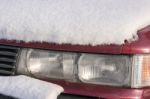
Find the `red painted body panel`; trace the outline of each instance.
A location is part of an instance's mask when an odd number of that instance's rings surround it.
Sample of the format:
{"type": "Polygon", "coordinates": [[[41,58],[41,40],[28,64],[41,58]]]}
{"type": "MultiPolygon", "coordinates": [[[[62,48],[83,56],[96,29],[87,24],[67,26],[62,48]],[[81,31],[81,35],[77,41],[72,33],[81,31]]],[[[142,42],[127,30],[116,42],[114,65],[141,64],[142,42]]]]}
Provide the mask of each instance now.
{"type": "Polygon", "coordinates": [[[108,45],[92,46],[86,46],[76,45],[64,44],[58,45],[60,44],[50,44],[46,42],[41,42],[43,43],[37,42],[32,42],[26,43],[22,41],[12,41],[4,40],[0,40],[0,44],[11,45],[23,47],[37,48],[42,49],[54,50],[67,51],[80,52],[95,53],[100,53],[115,54],[121,54],[122,49],[122,45],[118,46],[119,45],[108,45]]]}
{"type": "Polygon", "coordinates": [[[49,81],[57,84],[58,84],[64,87],[65,90],[64,93],[74,94],[77,95],[81,95],[90,96],[102,98],[109,99],[143,99],[142,97],[144,90],[142,89],[137,89],[123,88],[115,87],[105,86],[93,85],[89,84],[71,83],[63,81],[49,81]]]}
{"type": "MultiPolygon", "coordinates": [[[[89,46],[74,45],[66,44],[60,44],[62,45],[56,44],[51,44],[44,42],[41,43],[37,42],[32,42],[26,43],[22,41],[16,41],[0,40],[0,44],[17,46],[24,47],[37,48],[41,49],[56,50],[65,51],[82,52],[93,53],[112,54],[146,54],[150,53],[150,26],[147,27],[143,29],[138,32],[139,38],[138,40],[131,43],[127,43],[122,45],[109,45],[89,46]]],[[[72,83],[61,81],[50,81],[59,84],[63,86],[65,90],[65,93],[82,95],[91,96],[95,96],[110,99],[150,99],[150,88],[134,89],[127,88],[129,89],[123,88],[114,87],[106,86],[94,85],[86,84],[72,83]]]]}
{"type": "Polygon", "coordinates": [[[150,26],[147,27],[143,29],[138,32],[139,39],[136,41],[131,43],[127,43],[123,45],[122,52],[122,53],[127,54],[145,54],[150,53],[150,26]]]}

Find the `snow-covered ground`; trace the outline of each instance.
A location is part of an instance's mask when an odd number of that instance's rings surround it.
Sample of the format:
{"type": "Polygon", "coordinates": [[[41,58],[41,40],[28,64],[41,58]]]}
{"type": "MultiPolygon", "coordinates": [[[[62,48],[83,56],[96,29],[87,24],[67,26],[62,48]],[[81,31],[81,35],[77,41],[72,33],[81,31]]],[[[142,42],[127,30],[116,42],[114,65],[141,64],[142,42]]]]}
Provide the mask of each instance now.
{"type": "Polygon", "coordinates": [[[40,41],[40,42],[44,41],[58,43],[62,43],[81,44],[85,45],[89,44],[93,45],[106,44],[114,43],[115,44],[123,44],[125,39],[131,39],[134,34],[135,36],[138,30],[150,24],[150,0],[0,0],[0,38],[10,39],[23,40],[27,42],[32,41],[40,41]]]}

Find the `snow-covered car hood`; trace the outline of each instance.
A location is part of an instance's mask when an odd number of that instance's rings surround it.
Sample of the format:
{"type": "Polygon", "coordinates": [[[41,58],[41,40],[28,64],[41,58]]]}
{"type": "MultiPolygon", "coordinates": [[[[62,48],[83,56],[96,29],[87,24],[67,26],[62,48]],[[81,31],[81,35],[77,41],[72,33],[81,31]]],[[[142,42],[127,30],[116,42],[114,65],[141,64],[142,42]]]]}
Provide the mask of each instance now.
{"type": "Polygon", "coordinates": [[[17,40],[22,40],[27,42],[34,41],[56,43],[63,44],[61,43],[73,44],[88,45],[88,44],[92,45],[109,44],[123,44],[125,39],[132,39],[134,35],[138,32],[136,31],[150,24],[150,1],[148,0],[0,0],[0,39],[17,40]]]}

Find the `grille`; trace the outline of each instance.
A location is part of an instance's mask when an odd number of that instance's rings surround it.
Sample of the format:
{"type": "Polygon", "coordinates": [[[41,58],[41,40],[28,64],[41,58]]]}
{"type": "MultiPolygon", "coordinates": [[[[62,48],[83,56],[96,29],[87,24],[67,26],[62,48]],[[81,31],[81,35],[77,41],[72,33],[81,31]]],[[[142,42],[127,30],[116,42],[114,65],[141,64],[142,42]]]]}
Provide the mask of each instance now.
{"type": "Polygon", "coordinates": [[[10,75],[14,75],[15,74],[15,70],[17,58],[19,54],[19,49],[21,48],[8,46],[0,45],[0,75],[6,76],[10,75]]]}

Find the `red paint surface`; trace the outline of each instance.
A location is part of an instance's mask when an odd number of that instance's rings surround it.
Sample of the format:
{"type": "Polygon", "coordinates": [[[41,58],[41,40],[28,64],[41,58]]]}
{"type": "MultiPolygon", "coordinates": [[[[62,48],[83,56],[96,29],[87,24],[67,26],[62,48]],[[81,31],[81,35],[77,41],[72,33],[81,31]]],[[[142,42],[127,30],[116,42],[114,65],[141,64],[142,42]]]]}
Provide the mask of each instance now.
{"type": "Polygon", "coordinates": [[[96,97],[95,96],[100,98],[115,99],[142,99],[142,97],[144,90],[142,89],[134,89],[114,87],[107,86],[93,85],[89,84],[71,83],[63,81],[49,81],[57,84],[58,84],[64,87],[64,91],[65,89],[64,93],[66,93],[78,95],[92,96],[96,97]]]}
{"type": "Polygon", "coordinates": [[[24,47],[36,48],[43,49],[53,50],[66,51],[81,52],[96,53],[100,53],[115,54],[121,54],[122,46],[123,45],[117,46],[119,45],[108,45],[92,46],[89,45],[85,46],[78,45],[62,44],[63,45],[56,44],[52,44],[45,42],[39,43],[41,42],[30,42],[26,43],[22,41],[16,41],[0,40],[0,44],[10,45],[24,47]]]}
{"type": "MultiPolygon", "coordinates": [[[[138,32],[139,38],[137,41],[131,43],[127,43],[122,45],[109,45],[89,46],[74,45],[66,44],[60,44],[62,45],[56,44],[52,44],[44,42],[40,43],[41,42],[32,42],[26,43],[22,41],[16,41],[0,40],[0,44],[17,46],[24,47],[35,48],[53,50],[67,51],[80,52],[94,53],[113,54],[146,54],[150,53],[150,26],[147,27],[143,29],[138,32]]],[[[72,83],[61,81],[53,81],[54,83],[59,84],[63,86],[65,90],[65,93],[90,96],[95,96],[110,99],[150,99],[150,88],[136,89],[131,89],[112,87],[86,84],[72,83]]]]}
{"type": "Polygon", "coordinates": [[[145,54],[150,53],[150,26],[147,27],[143,29],[138,32],[139,40],[136,41],[131,43],[128,43],[124,45],[123,44],[122,53],[127,54],[145,54]]]}

